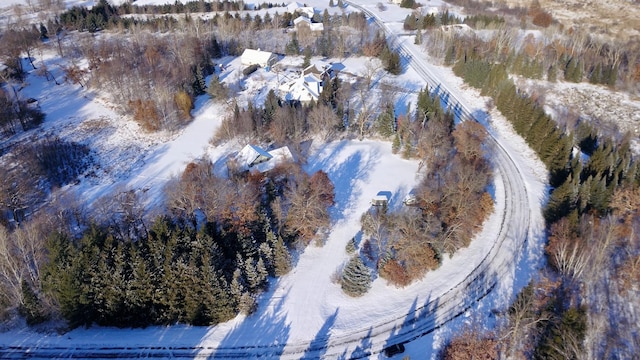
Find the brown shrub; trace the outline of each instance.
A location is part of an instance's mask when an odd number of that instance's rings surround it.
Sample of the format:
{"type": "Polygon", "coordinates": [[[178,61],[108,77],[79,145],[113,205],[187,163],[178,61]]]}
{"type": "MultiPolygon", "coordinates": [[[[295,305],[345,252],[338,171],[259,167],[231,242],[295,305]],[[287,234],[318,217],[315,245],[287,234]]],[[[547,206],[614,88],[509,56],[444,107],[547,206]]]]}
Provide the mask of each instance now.
{"type": "Polygon", "coordinates": [[[152,100],[147,100],[138,99],[131,101],[129,101],[128,106],[132,109],[134,118],[143,129],[147,131],[156,131],[160,130],[160,117],[156,107],[156,103],[152,100]]]}
{"type": "Polygon", "coordinates": [[[366,56],[373,57],[377,57],[380,55],[386,44],[386,43],[383,37],[376,37],[372,42],[366,43],[363,47],[363,54],[366,56]]]}
{"type": "Polygon", "coordinates": [[[534,25],[546,28],[551,25],[552,21],[553,23],[553,18],[551,14],[545,11],[541,10],[534,15],[532,21],[534,25]]]}
{"type": "Polygon", "coordinates": [[[483,335],[468,330],[451,340],[451,341],[444,349],[442,358],[446,360],[465,360],[469,359],[482,360],[498,359],[498,342],[491,337],[481,336],[483,335]]]}
{"type": "Polygon", "coordinates": [[[181,113],[181,117],[185,119],[190,119],[191,117],[190,111],[193,107],[193,101],[190,95],[184,91],[179,91],[175,96],[175,101],[176,105],[181,113]]]}
{"type": "Polygon", "coordinates": [[[410,284],[411,279],[405,268],[399,263],[395,259],[391,259],[384,264],[379,270],[379,275],[388,281],[388,283],[395,285],[397,287],[404,287],[410,284]]]}
{"type": "Polygon", "coordinates": [[[398,250],[397,257],[404,265],[411,280],[421,278],[427,271],[436,269],[439,265],[439,260],[436,253],[431,246],[432,245],[421,243],[410,243],[410,245],[398,250]]]}

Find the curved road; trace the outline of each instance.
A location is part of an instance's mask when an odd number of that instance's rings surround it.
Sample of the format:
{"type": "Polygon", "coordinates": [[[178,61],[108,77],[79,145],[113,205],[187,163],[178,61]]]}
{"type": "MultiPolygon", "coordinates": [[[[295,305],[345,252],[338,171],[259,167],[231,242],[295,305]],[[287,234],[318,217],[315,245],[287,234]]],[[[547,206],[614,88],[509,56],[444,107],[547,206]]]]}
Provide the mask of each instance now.
{"type": "MultiPolygon", "coordinates": [[[[336,334],[325,338],[301,342],[263,346],[205,347],[195,348],[145,347],[93,347],[80,345],[76,348],[37,347],[5,349],[0,348],[0,352],[7,356],[15,358],[49,358],[53,357],[82,358],[131,358],[144,357],[167,358],[192,358],[196,357],[233,358],[237,359],[258,357],[265,358],[336,358],[344,356],[346,348],[354,349],[366,338],[371,344],[366,350],[350,352],[350,358],[365,358],[391,344],[408,342],[433,331],[465,312],[495,288],[499,280],[513,270],[516,254],[520,252],[529,232],[530,212],[530,201],[523,175],[518,165],[499,141],[492,136],[495,159],[497,181],[501,181],[505,200],[499,233],[495,235],[495,241],[480,263],[465,278],[425,304],[415,307],[413,315],[403,312],[389,315],[378,322],[359,329],[354,329],[347,334],[336,334]]],[[[456,93],[456,89],[448,85],[414,48],[412,42],[407,44],[408,38],[401,39],[371,11],[360,5],[348,1],[351,6],[362,11],[377,22],[386,33],[391,47],[400,52],[405,61],[447,102],[461,120],[479,121],[462,96],[456,93]]]]}
{"type": "MultiPolygon", "coordinates": [[[[507,272],[512,271],[516,257],[512,249],[503,249],[506,238],[515,239],[516,253],[521,251],[529,233],[530,219],[530,209],[538,205],[530,204],[523,173],[514,159],[496,137],[490,133],[489,139],[494,151],[497,176],[501,178],[504,184],[505,205],[500,232],[496,236],[496,241],[479,265],[461,282],[452,286],[444,295],[433,299],[426,305],[417,307],[410,327],[403,326],[407,330],[398,333],[390,340],[384,336],[383,347],[396,343],[405,343],[432,332],[466,311],[490,292],[507,272]],[[514,256],[499,256],[505,250],[514,256]]],[[[459,94],[439,76],[438,72],[416,51],[411,42],[406,44],[411,38],[400,39],[395,32],[372,11],[352,1],[344,1],[351,6],[358,9],[374,20],[385,33],[391,48],[399,52],[401,56],[440,96],[462,121],[486,121],[489,115],[483,112],[477,114],[471,111],[472,107],[465,102],[463,97],[459,94]],[[478,119],[479,114],[485,118],[478,119]]],[[[397,321],[405,322],[409,314],[398,314],[396,321],[388,321],[374,325],[373,336],[371,328],[361,329],[341,339],[330,339],[328,355],[333,346],[341,350],[346,342],[357,342],[366,336],[375,338],[375,334],[385,335],[397,327],[397,321]]],[[[336,357],[341,353],[335,352],[336,357]]]]}

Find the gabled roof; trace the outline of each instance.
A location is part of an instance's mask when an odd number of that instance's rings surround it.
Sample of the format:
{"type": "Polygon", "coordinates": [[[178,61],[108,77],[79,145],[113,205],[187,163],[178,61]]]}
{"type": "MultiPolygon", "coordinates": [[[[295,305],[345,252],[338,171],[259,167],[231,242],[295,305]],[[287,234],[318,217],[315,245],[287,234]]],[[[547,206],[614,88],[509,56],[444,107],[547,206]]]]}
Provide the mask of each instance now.
{"type": "Polygon", "coordinates": [[[305,75],[310,74],[317,74],[318,76],[322,75],[323,71],[319,70],[314,63],[303,70],[303,74],[305,75]]]}
{"type": "Polygon", "coordinates": [[[245,169],[247,169],[261,162],[267,161],[272,158],[271,154],[260,147],[252,144],[248,144],[237,154],[235,158],[239,166],[245,169]]]}
{"type": "Polygon", "coordinates": [[[298,9],[303,8],[304,8],[304,5],[300,3],[296,2],[290,2],[286,7],[287,10],[291,12],[292,12],[298,9]]]}
{"type": "Polygon", "coordinates": [[[279,148],[271,150],[268,152],[271,156],[271,160],[256,165],[254,168],[258,171],[262,173],[270,170],[283,163],[291,161],[295,161],[295,158],[291,152],[288,146],[284,146],[279,148]]]}
{"type": "Polygon", "coordinates": [[[298,78],[283,84],[279,88],[281,91],[286,93],[282,96],[285,100],[292,101],[296,101],[307,102],[313,100],[317,100],[323,89],[324,74],[328,74],[330,79],[336,76],[336,72],[331,64],[321,67],[313,64],[303,70],[298,78]]]}
{"type": "Polygon", "coordinates": [[[315,31],[323,31],[324,29],[323,23],[313,23],[309,18],[302,16],[300,16],[293,20],[293,22],[294,26],[298,26],[301,24],[305,24],[309,26],[310,30],[315,31]]]}
{"type": "Polygon", "coordinates": [[[241,62],[246,65],[259,64],[268,64],[270,59],[273,55],[273,53],[259,50],[250,49],[246,49],[241,56],[241,62]]]}
{"type": "Polygon", "coordinates": [[[286,8],[287,12],[288,12],[293,14],[297,12],[300,12],[304,14],[309,17],[313,16],[316,10],[312,7],[307,7],[300,3],[296,2],[293,2],[288,4],[286,8]]]}

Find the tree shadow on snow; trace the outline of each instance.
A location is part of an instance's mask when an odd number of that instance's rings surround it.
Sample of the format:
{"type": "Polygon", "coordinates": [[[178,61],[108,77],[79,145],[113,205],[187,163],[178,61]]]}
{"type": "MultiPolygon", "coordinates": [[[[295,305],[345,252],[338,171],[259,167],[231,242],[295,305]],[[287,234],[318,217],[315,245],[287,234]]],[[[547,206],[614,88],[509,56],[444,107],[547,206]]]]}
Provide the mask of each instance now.
{"type": "Polygon", "coordinates": [[[275,294],[276,285],[272,290],[264,294],[260,300],[257,312],[247,317],[224,337],[210,359],[231,358],[252,358],[257,357],[276,358],[282,355],[290,335],[290,325],[286,319],[286,315],[283,311],[284,302],[287,294],[275,294]],[[272,304],[272,300],[277,301],[272,304]]]}
{"type": "Polygon", "coordinates": [[[358,346],[352,351],[348,358],[345,356],[340,359],[358,359],[369,358],[372,354],[373,343],[371,339],[373,328],[370,328],[369,330],[358,346]]]}
{"type": "MultiPolygon", "coordinates": [[[[439,299],[432,299],[429,295],[425,300],[424,304],[418,306],[417,297],[413,302],[404,319],[400,326],[392,330],[382,348],[377,350],[381,352],[392,346],[399,344],[405,344],[411,341],[433,332],[439,327],[437,323],[437,313],[440,303],[439,299]]],[[[402,358],[403,354],[399,354],[394,357],[402,358]]]]}
{"type": "Polygon", "coordinates": [[[352,200],[359,195],[359,190],[355,183],[357,181],[366,181],[369,176],[368,171],[373,167],[373,162],[376,158],[375,153],[370,153],[366,156],[363,156],[364,149],[359,150],[352,154],[346,159],[338,164],[333,163],[334,160],[347,145],[347,141],[342,141],[326,155],[320,152],[323,158],[310,160],[311,166],[306,170],[311,173],[320,170],[326,171],[334,185],[335,193],[335,204],[329,210],[332,221],[338,220],[344,217],[346,212],[350,210],[349,206],[352,200]]]}
{"type": "Polygon", "coordinates": [[[339,309],[338,307],[331,316],[327,318],[325,322],[307,348],[301,358],[306,360],[315,359],[321,359],[325,357],[330,336],[330,331],[334,324],[338,314],[339,309]]]}

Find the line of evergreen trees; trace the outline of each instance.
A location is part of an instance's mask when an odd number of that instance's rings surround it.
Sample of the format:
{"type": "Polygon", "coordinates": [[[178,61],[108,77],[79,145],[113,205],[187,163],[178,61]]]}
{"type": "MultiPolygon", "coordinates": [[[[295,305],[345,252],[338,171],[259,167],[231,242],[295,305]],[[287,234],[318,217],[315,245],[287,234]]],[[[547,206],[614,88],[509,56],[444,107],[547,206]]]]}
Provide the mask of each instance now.
{"type": "Polygon", "coordinates": [[[406,30],[429,29],[437,26],[446,25],[457,24],[462,23],[461,19],[452,14],[450,14],[448,10],[444,10],[446,11],[436,14],[431,13],[423,15],[417,12],[415,12],[406,16],[404,22],[404,29],[406,30]]]}
{"type": "Polygon", "coordinates": [[[276,236],[266,223],[260,230],[245,234],[220,230],[210,223],[197,230],[190,224],[161,216],[150,228],[143,238],[136,240],[115,238],[107,229],[93,225],[78,242],[60,234],[54,235],[48,242],[49,261],[44,270],[43,287],[58,303],[62,314],[72,327],[95,324],[106,326],[133,327],[162,324],[186,323],[196,325],[211,325],[231,319],[240,311],[250,313],[255,307],[255,296],[266,288],[268,276],[280,275],[290,267],[290,255],[281,238],[276,236]]]}
{"type": "MultiPolygon", "coordinates": [[[[583,243],[589,236],[578,231],[580,221],[588,221],[587,232],[597,231],[601,220],[612,213],[611,201],[615,193],[621,189],[637,189],[640,185],[640,168],[630,148],[630,139],[628,135],[617,141],[598,136],[597,131],[587,123],[579,122],[576,128],[563,130],[545,113],[541,106],[523,93],[519,92],[507,75],[507,66],[476,57],[462,56],[454,66],[454,71],[466,81],[494,98],[496,106],[546,165],[550,173],[550,182],[553,189],[543,213],[555,239],[553,246],[549,245],[546,250],[553,268],[562,276],[549,290],[545,301],[537,311],[543,311],[547,320],[537,322],[535,328],[539,335],[533,353],[534,358],[557,358],[573,352],[580,352],[588,329],[588,314],[586,305],[593,300],[581,298],[578,283],[569,279],[553,256],[561,254],[563,246],[573,247],[574,257],[585,253],[587,248],[599,245],[583,243]],[[556,224],[562,224],[571,230],[566,238],[560,240],[556,224]]],[[[578,80],[579,75],[570,75],[580,69],[576,63],[564,76],[578,80]]],[[[523,293],[532,290],[526,287],[523,293]]]]}

